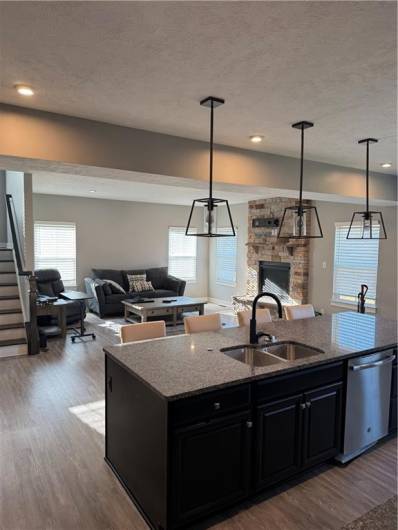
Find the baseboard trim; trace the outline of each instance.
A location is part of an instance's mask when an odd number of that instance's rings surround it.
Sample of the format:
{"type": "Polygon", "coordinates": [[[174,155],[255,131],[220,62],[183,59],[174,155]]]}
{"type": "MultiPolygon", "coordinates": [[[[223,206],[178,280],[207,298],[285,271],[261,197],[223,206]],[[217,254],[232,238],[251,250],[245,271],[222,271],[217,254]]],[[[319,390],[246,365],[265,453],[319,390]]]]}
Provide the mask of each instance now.
{"type": "Polygon", "coordinates": [[[222,306],[226,307],[231,308],[233,307],[231,302],[229,301],[224,300],[210,297],[208,297],[208,302],[216,304],[222,306]]]}

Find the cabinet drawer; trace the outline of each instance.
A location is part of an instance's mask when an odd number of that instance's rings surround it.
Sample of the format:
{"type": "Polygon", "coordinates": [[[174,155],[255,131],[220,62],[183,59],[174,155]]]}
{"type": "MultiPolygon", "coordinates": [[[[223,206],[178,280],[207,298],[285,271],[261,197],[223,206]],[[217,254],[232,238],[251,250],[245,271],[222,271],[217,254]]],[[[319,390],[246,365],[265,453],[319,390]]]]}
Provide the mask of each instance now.
{"type": "Polygon", "coordinates": [[[242,385],[218,391],[209,392],[192,397],[185,398],[172,403],[171,412],[171,425],[179,425],[193,423],[199,421],[218,417],[234,411],[247,409],[250,405],[250,385],[242,385]]]}
{"type": "Polygon", "coordinates": [[[341,381],[344,375],[344,367],[343,362],[335,362],[337,363],[328,364],[321,366],[298,371],[294,373],[273,377],[257,383],[254,388],[254,399],[258,402],[264,402],[271,401],[279,397],[284,397],[315,388],[336,382],[341,381]]]}
{"type": "Polygon", "coordinates": [[[148,310],[147,313],[148,316],[160,316],[174,313],[174,309],[172,308],[160,308],[162,309],[158,309],[148,310]]]}

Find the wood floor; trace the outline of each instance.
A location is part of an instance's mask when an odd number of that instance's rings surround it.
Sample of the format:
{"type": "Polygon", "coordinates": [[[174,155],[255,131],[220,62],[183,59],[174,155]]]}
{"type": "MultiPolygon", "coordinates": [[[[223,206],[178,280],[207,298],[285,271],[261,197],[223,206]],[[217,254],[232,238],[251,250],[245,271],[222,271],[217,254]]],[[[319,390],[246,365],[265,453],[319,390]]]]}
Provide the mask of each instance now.
{"type": "MultiPolygon", "coordinates": [[[[104,462],[104,419],[103,344],[116,342],[114,323],[105,321],[99,326],[87,325],[97,333],[97,341],[71,345],[70,339],[51,341],[49,351],[34,357],[0,359],[0,530],[60,530],[83,529],[139,530],[148,528],[145,523],[104,462]]],[[[390,440],[345,467],[326,466],[302,480],[272,491],[252,504],[242,506],[239,511],[228,513],[228,520],[217,516],[199,526],[221,530],[307,530],[338,529],[390,498],[396,493],[396,440],[390,440]]]]}

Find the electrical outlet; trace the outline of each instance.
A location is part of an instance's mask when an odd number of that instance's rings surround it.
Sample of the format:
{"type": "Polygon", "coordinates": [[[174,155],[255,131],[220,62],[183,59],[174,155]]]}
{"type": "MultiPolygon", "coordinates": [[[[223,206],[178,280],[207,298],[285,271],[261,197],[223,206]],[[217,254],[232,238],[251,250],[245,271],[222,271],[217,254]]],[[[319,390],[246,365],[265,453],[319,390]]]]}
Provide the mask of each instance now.
{"type": "Polygon", "coordinates": [[[322,263],[322,268],[325,269],[327,268],[327,263],[328,262],[324,261],[322,263]]]}

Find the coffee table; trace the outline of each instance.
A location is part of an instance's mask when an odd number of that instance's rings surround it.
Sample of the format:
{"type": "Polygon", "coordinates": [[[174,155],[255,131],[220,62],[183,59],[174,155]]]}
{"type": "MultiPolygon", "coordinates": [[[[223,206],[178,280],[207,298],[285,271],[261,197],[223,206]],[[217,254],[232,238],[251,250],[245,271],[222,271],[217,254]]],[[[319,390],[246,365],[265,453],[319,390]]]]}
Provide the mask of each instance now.
{"type": "Polygon", "coordinates": [[[133,315],[141,319],[141,322],[146,322],[150,316],[159,319],[167,316],[172,317],[172,321],[174,326],[178,323],[178,314],[184,312],[199,312],[200,316],[204,314],[204,305],[208,302],[200,298],[194,298],[183,296],[164,298],[144,299],[137,301],[133,299],[129,299],[122,301],[124,308],[124,317],[126,321],[135,322],[133,315]]]}

